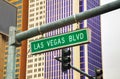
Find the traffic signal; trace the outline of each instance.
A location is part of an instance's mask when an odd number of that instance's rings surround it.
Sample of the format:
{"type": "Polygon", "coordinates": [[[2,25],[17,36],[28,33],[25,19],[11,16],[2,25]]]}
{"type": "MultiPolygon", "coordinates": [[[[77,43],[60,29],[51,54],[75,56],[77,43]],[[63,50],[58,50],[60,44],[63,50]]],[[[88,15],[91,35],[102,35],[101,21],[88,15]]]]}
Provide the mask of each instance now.
{"type": "Polygon", "coordinates": [[[63,72],[68,70],[69,68],[70,70],[70,64],[71,58],[70,57],[71,51],[67,49],[62,49],[62,70],[63,72]]]}
{"type": "Polygon", "coordinates": [[[103,73],[102,69],[95,69],[95,71],[96,79],[103,79],[103,73]]]}

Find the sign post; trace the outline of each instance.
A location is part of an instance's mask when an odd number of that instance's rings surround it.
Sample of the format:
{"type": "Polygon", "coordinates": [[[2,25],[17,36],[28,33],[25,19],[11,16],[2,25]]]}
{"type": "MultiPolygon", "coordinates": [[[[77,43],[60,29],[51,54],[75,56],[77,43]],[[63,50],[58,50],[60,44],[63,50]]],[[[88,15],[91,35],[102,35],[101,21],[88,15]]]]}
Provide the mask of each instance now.
{"type": "Polygon", "coordinates": [[[77,30],[72,32],[66,33],[59,35],[51,37],[38,40],[31,42],[30,47],[31,45],[31,50],[32,54],[40,53],[53,50],[63,48],[77,45],[87,43],[91,41],[91,34],[90,29],[86,28],[86,29],[77,30]]]}
{"type": "Polygon", "coordinates": [[[7,73],[6,71],[7,75],[6,79],[15,79],[15,74],[12,73],[15,73],[16,57],[16,51],[15,53],[16,49],[15,41],[16,43],[15,36],[16,28],[12,26],[9,28],[9,45],[8,52],[9,50],[8,55],[7,68],[7,73]],[[11,62],[11,60],[12,60],[12,61],[11,62]]]}

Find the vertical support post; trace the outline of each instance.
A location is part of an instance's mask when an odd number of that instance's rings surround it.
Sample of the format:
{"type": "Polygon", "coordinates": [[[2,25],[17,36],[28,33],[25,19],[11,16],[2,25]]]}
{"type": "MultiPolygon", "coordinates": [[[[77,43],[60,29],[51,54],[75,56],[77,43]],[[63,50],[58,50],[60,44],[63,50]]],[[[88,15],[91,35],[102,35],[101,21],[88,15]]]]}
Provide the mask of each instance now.
{"type": "Polygon", "coordinates": [[[16,28],[12,26],[9,28],[9,42],[8,53],[7,66],[7,72],[6,76],[7,74],[6,79],[15,79],[15,73],[16,59],[16,48],[15,41],[16,43],[15,37],[16,33],[15,35],[16,29],[16,28]]]}

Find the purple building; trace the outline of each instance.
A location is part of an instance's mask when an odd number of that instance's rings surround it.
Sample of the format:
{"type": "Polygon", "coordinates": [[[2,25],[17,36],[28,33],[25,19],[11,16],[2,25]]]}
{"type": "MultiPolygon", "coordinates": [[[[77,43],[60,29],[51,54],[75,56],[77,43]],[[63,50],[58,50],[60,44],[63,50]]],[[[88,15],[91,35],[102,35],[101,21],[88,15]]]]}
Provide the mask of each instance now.
{"type": "MultiPolygon", "coordinates": [[[[100,16],[96,16],[96,17],[91,18],[77,23],[75,24],[60,28],[61,29],[57,29],[46,34],[46,37],[49,37],[60,34],[75,30],[79,28],[80,29],[85,28],[87,27],[91,29],[91,33],[92,35],[91,39],[91,43],[68,48],[72,51],[71,58],[72,59],[71,64],[76,67],[83,70],[84,71],[89,74],[93,76],[95,75],[95,71],[94,73],[95,68],[102,68],[102,62],[101,37],[101,25],[100,16]]],[[[100,0],[46,0],[46,23],[54,22],[55,21],[72,15],[78,13],[82,12],[100,5],[100,0]]],[[[57,50],[53,51],[45,53],[45,66],[44,70],[45,72],[44,79],[86,79],[88,78],[71,69],[66,72],[62,72],[61,67],[61,63],[53,58],[56,57],[60,57],[62,54],[61,50],[57,50]]]]}

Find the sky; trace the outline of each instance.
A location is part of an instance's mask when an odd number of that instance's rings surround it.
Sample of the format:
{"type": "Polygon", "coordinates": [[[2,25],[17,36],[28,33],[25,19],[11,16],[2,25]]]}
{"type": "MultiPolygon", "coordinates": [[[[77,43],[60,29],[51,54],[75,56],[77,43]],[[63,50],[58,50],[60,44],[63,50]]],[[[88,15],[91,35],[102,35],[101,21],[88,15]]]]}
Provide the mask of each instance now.
{"type": "MultiPolygon", "coordinates": [[[[102,51],[103,55],[102,53],[103,59],[103,71],[104,79],[120,79],[120,41],[119,43],[120,39],[120,34],[119,36],[120,32],[120,9],[117,9],[117,10],[101,15],[101,22],[102,38],[102,51]]],[[[101,0],[101,5],[114,1],[116,0],[101,0]]]]}

